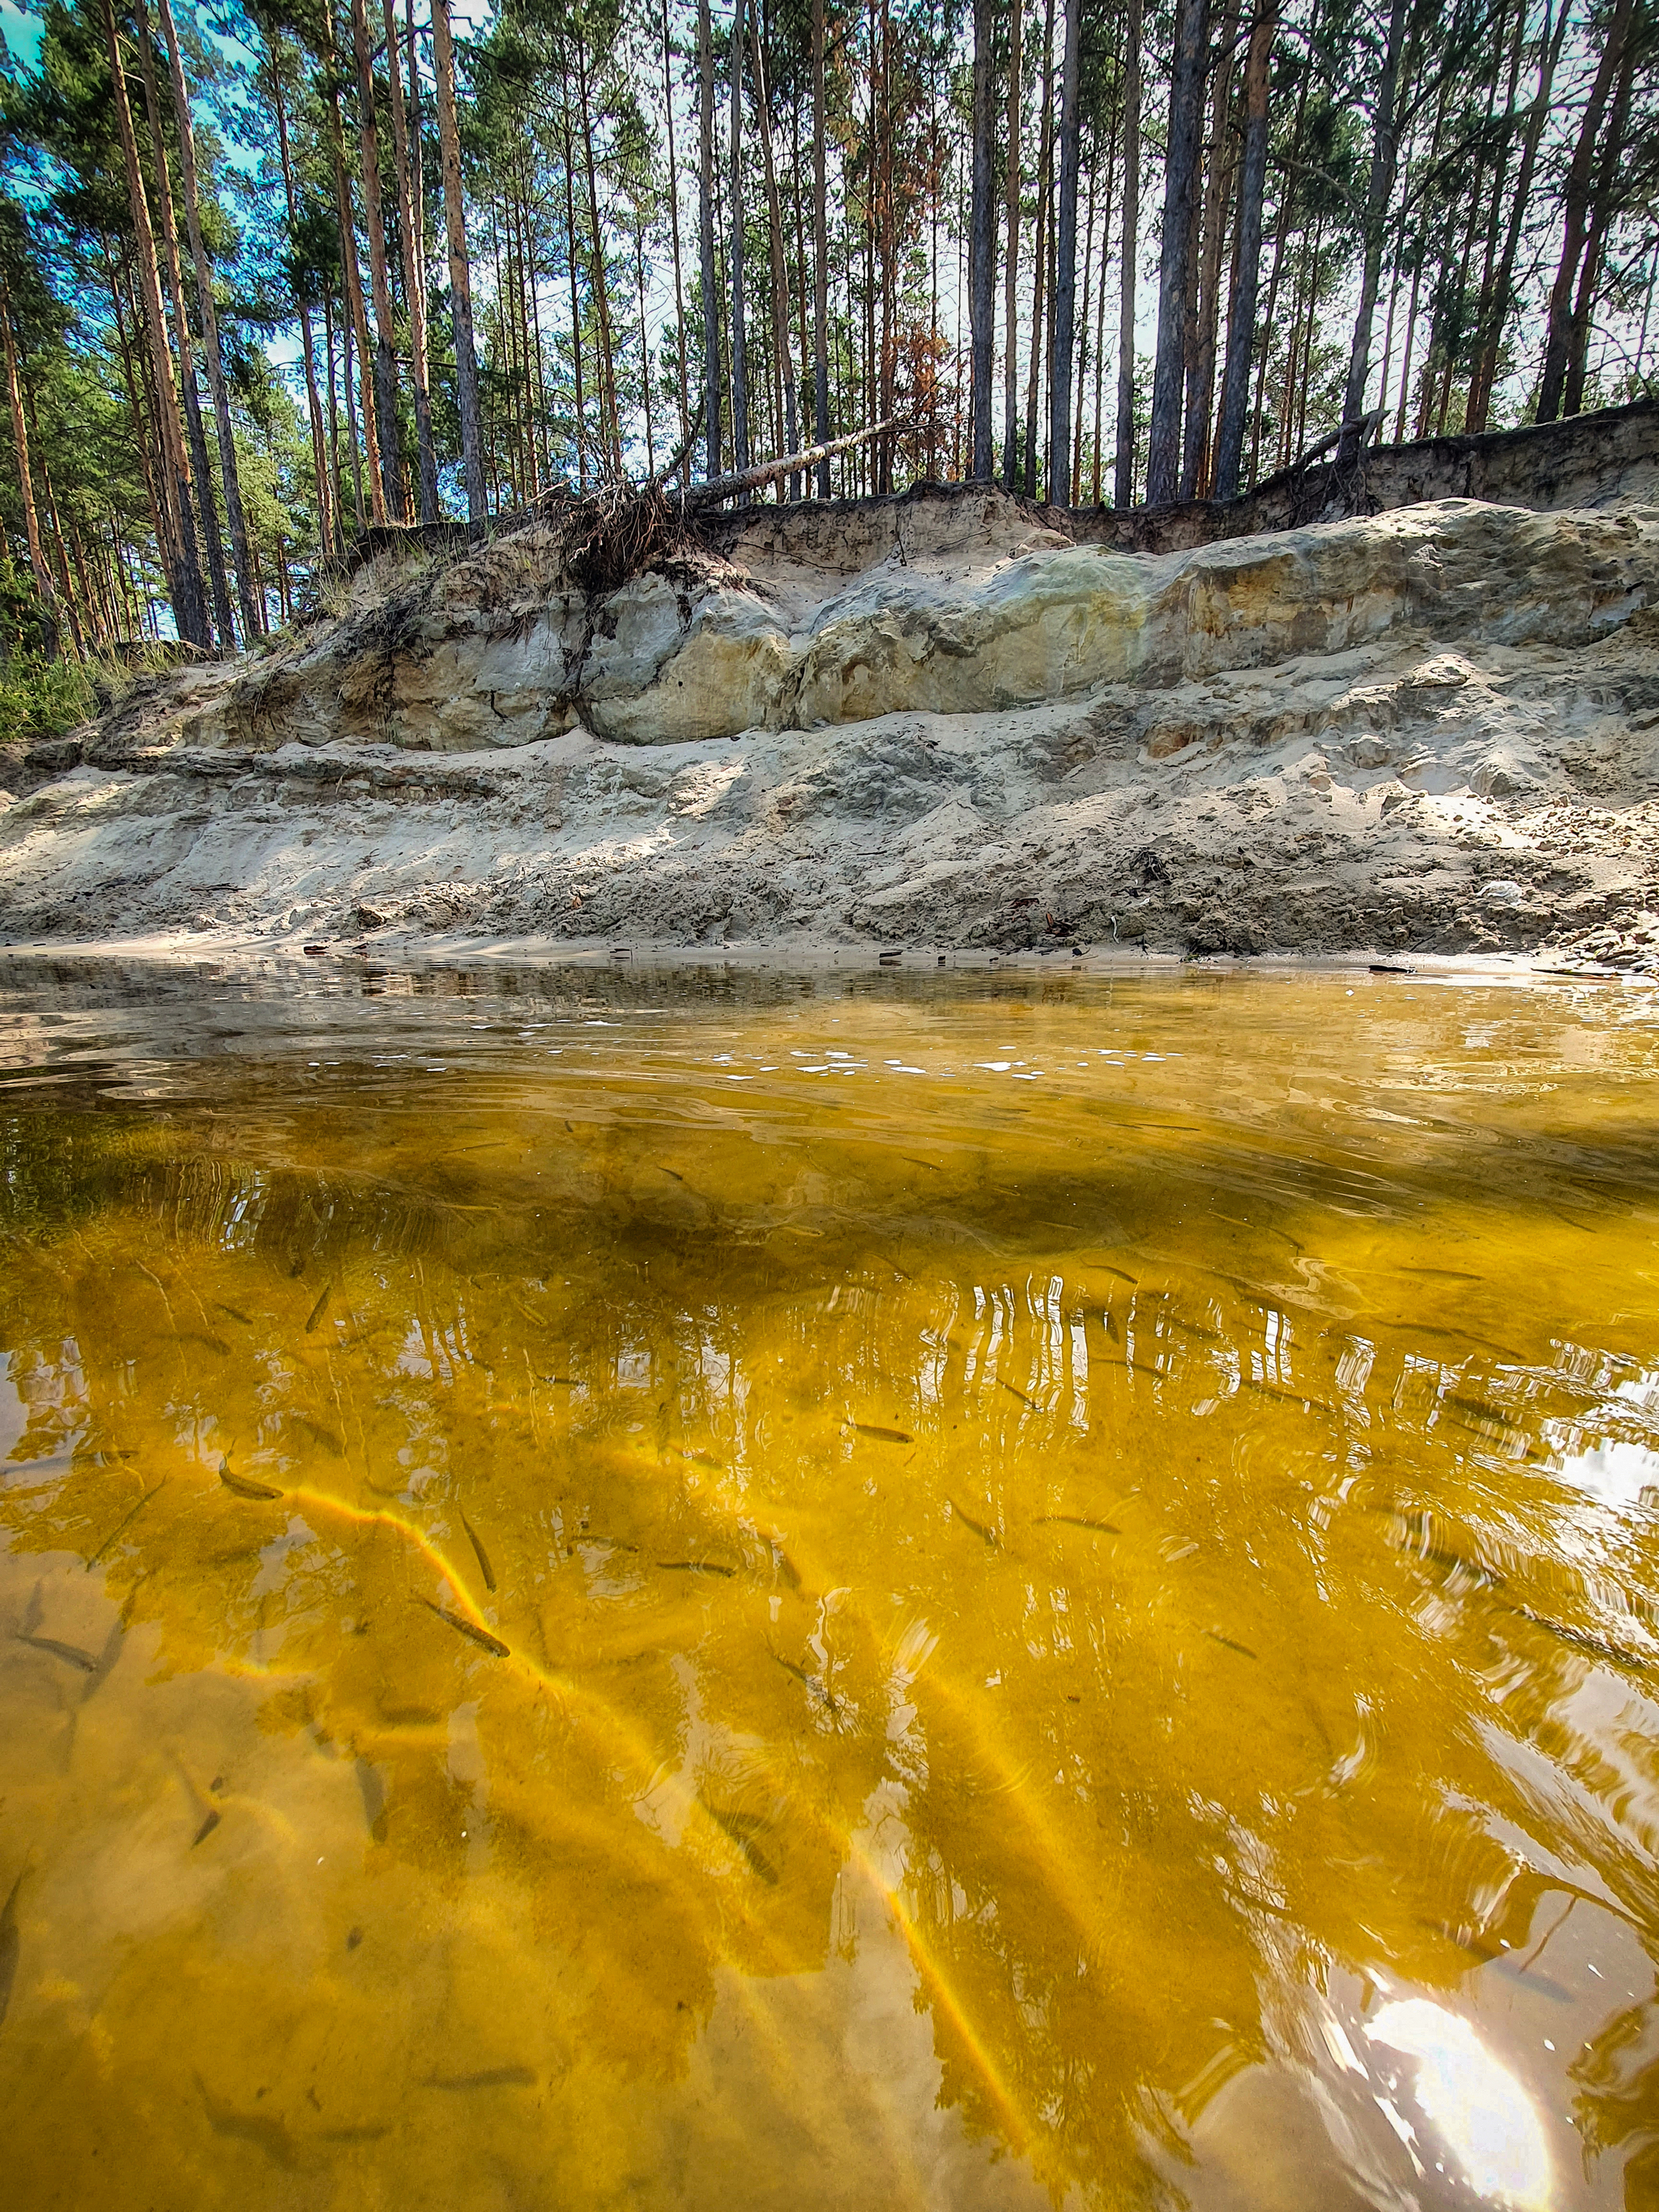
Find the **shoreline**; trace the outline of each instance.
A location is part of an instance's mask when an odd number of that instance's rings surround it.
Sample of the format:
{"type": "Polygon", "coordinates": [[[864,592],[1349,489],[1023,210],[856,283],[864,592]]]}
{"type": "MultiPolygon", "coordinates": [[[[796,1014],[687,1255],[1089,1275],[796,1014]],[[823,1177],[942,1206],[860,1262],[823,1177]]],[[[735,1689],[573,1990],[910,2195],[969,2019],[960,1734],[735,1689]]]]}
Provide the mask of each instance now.
{"type": "Polygon", "coordinates": [[[1324,951],[1270,948],[1259,954],[1168,952],[1097,947],[1077,953],[1020,949],[1007,951],[943,946],[908,946],[896,951],[804,939],[699,945],[660,940],[622,945],[607,939],[566,940],[543,936],[415,938],[333,943],[311,951],[296,939],[276,941],[248,934],[216,938],[164,933],[89,939],[0,940],[0,961],[93,966],[123,962],[173,969],[209,965],[242,974],[387,970],[571,968],[611,972],[687,969],[934,979],[957,974],[1016,973],[1044,978],[1125,980],[1163,976],[1349,976],[1470,983],[1580,982],[1648,987],[1659,981],[1659,969],[1577,964],[1547,953],[1438,954],[1367,948],[1324,951]]]}

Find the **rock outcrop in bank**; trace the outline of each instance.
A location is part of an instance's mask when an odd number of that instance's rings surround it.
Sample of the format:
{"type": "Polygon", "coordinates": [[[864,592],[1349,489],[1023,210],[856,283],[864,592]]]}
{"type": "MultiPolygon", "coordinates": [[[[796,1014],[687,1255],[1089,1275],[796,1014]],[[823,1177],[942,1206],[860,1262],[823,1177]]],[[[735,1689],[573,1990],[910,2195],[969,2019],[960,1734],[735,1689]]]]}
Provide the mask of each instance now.
{"type": "Polygon", "coordinates": [[[1560,950],[1644,963],[1659,954],[1659,474],[1624,462],[1609,506],[1547,511],[1460,499],[1148,554],[1079,540],[1080,522],[974,487],[846,507],[756,507],[700,547],[599,599],[568,587],[552,520],[453,553],[386,551],[352,577],[337,611],[253,659],[149,680],[58,752],[34,758],[0,817],[0,925],[13,939],[193,932],[313,939],[456,933],[676,945],[732,942],[992,947],[1133,945],[1173,951],[1560,950]]]}

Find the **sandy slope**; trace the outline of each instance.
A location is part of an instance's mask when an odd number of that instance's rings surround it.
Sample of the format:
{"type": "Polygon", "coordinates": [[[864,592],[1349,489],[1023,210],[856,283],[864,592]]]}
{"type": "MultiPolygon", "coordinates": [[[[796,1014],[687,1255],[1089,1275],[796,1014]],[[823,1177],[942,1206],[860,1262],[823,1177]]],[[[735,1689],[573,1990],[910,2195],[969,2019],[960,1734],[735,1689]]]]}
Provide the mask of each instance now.
{"type": "Polygon", "coordinates": [[[544,531],[418,569],[366,571],[342,613],[259,659],[156,684],[14,782],[33,786],[0,813],[0,927],[15,942],[187,932],[267,941],[471,933],[614,944],[1012,947],[1131,945],[1169,951],[1563,951],[1644,967],[1659,960],[1659,507],[1545,514],[1459,501],[1153,556],[1065,544],[1027,507],[982,494],[927,507],[865,548],[829,514],[592,603],[564,589],[544,531]]]}

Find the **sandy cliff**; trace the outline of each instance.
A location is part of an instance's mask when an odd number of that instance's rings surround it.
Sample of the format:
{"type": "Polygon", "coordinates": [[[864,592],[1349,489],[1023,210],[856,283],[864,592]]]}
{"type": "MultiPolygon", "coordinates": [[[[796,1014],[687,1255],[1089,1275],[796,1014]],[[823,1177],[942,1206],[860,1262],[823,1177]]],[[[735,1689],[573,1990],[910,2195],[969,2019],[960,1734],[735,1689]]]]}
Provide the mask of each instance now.
{"type": "Polygon", "coordinates": [[[1659,466],[1624,461],[1603,505],[1546,511],[1457,499],[1147,554],[1079,539],[1077,522],[975,488],[845,507],[759,508],[721,524],[714,542],[599,600],[568,588],[550,523],[453,553],[385,552],[353,577],[338,611],[256,658],[149,681],[76,739],[12,771],[15,799],[0,810],[0,927],[14,939],[188,931],[319,939],[460,931],[623,943],[873,942],[884,946],[1133,945],[1182,951],[1571,950],[1642,964],[1659,955],[1659,466]]]}

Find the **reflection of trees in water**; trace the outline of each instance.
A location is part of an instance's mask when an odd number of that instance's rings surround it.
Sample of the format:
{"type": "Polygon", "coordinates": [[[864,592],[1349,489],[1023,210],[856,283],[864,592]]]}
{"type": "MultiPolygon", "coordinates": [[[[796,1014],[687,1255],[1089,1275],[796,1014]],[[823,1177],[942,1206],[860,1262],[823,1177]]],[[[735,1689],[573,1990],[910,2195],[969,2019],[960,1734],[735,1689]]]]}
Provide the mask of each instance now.
{"type": "MultiPolygon", "coordinates": [[[[1022,2136],[1055,2186],[1133,2172],[1148,2136],[1174,2141],[1228,2074],[1281,2040],[1280,1992],[1333,1960],[1445,1988],[1528,1938],[1567,1892],[1528,1867],[1494,1824],[1590,1871],[1638,1930],[1656,1925],[1647,1753],[1632,1741],[1655,1576],[1632,1522],[1577,1514],[1553,1474],[1553,1438],[1598,1434],[1596,1401],[1626,1371],[1557,1352],[1455,1350],[1390,1312],[1338,1327],[1201,1265],[1033,1258],[1032,1195],[1047,1176],[968,1152],[922,1177],[875,1146],[767,1141],[765,1130],[532,1115],[507,1091],[435,1132],[404,1111],[252,1105],[170,1124],[61,1116],[4,1123],[9,1233],[3,1328],[30,1423],[15,1458],[59,1462],[6,1493],[13,1543],[99,1556],[129,1620],[158,1620],[174,1668],[228,1657],[270,1673],[271,1724],[332,1738],[362,1763],[374,1848],[445,1880],[482,1826],[550,1945],[582,1930],[570,2028],[622,2063],[676,2069],[709,2006],[720,1957],[764,1974],[823,1963],[836,1883],[878,1787],[896,1792],[908,1842],[898,1892],[951,2102],[988,2134],[1022,2136]],[[456,1771],[447,1723],[476,1701],[479,1772],[456,1771]],[[496,1663],[415,1598],[487,1626],[513,1655],[496,1663]],[[1504,1755],[1516,1741],[1545,1755],[1556,1791],[1541,1795],[1504,1755]],[[215,1473],[222,1454],[280,1504],[227,1492],[215,1473]]],[[[1643,2142],[1654,2093],[1650,2007],[1611,2022],[1577,2067],[1586,2139],[1601,2148],[1643,2142]]]]}

